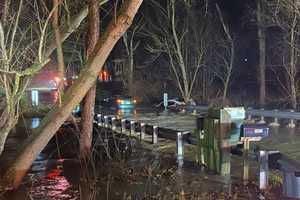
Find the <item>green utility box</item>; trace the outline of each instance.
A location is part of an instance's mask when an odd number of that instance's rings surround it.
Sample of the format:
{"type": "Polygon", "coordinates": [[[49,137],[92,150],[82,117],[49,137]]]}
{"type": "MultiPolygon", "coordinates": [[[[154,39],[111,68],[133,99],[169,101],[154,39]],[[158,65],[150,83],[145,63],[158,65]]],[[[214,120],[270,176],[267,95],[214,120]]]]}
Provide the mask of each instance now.
{"type": "Polygon", "coordinates": [[[209,171],[217,173],[223,175],[230,175],[230,161],[231,157],[230,152],[232,146],[237,145],[239,141],[241,124],[242,124],[245,117],[245,111],[243,107],[237,107],[235,108],[209,108],[208,113],[204,118],[202,122],[202,127],[198,127],[197,133],[198,143],[198,160],[202,164],[206,166],[209,171]]]}

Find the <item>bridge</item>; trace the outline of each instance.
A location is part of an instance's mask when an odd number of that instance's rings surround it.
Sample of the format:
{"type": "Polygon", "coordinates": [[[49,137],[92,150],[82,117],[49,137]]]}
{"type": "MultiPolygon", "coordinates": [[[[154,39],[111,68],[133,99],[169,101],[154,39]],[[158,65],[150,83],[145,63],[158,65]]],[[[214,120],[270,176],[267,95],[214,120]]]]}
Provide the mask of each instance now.
{"type": "MultiPolygon", "coordinates": [[[[98,114],[95,123],[100,127],[110,129],[119,133],[126,134],[136,137],[143,141],[154,144],[159,143],[161,139],[166,139],[172,141],[176,141],[176,152],[178,163],[183,161],[185,146],[189,144],[194,145],[198,143],[195,137],[192,133],[195,132],[196,126],[196,120],[199,115],[195,114],[195,109],[197,113],[205,113],[209,107],[199,106],[195,107],[187,107],[186,109],[193,112],[194,114],[181,113],[177,114],[173,113],[159,113],[150,113],[131,115],[122,117],[114,115],[108,115],[98,114]]],[[[288,137],[283,133],[277,132],[281,130],[275,127],[271,132],[271,136],[258,143],[259,148],[270,152],[269,159],[273,160],[275,159],[277,164],[284,173],[288,174],[292,173],[294,182],[292,184],[300,185],[300,178],[297,178],[300,172],[300,135],[291,135],[288,137]]],[[[247,119],[253,120],[254,116],[258,117],[257,123],[265,122],[264,117],[270,117],[274,119],[279,119],[296,120],[300,119],[300,113],[291,111],[274,111],[251,109],[246,110],[247,119]]],[[[289,188],[291,187],[290,183],[284,188],[289,188]]],[[[240,141],[236,144],[242,144],[240,141]]],[[[264,163],[260,163],[261,167],[264,163]]]]}

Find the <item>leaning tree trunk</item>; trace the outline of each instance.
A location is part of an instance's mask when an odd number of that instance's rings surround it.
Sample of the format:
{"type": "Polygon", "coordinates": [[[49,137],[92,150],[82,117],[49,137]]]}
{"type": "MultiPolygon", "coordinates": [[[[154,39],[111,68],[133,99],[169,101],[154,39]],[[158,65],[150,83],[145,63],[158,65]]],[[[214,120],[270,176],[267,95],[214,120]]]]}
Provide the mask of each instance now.
{"type": "Polygon", "coordinates": [[[257,1],[257,20],[258,26],[257,24],[259,47],[259,85],[260,89],[259,96],[259,102],[260,106],[264,106],[266,102],[266,77],[265,73],[266,69],[266,34],[265,30],[263,26],[263,20],[262,15],[263,17],[263,11],[261,3],[261,1],[257,1]]]}
{"type": "Polygon", "coordinates": [[[34,160],[47,144],[71,113],[73,109],[83,98],[87,92],[93,85],[99,72],[101,69],[114,46],[131,24],[135,15],[143,1],[144,0],[126,0],[123,4],[119,14],[117,18],[112,20],[109,25],[101,40],[98,41],[95,48],[83,69],[78,80],[68,89],[64,96],[61,107],[55,106],[53,110],[46,115],[42,122],[40,127],[25,141],[16,158],[0,180],[0,185],[12,189],[17,188],[34,160]]]}
{"type": "MultiPolygon", "coordinates": [[[[87,158],[90,153],[92,142],[93,122],[96,93],[96,82],[89,90],[84,99],[83,104],[83,110],[81,119],[82,121],[82,127],[80,141],[80,158],[83,159],[87,158]]],[[[100,21],[99,8],[97,0],[87,0],[89,9],[88,20],[88,33],[87,40],[88,38],[87,49],[87,57],[89,57],[91,53],[94,49],[99,38],[100,30],[99,32],[100,25],[100,21]]]]}

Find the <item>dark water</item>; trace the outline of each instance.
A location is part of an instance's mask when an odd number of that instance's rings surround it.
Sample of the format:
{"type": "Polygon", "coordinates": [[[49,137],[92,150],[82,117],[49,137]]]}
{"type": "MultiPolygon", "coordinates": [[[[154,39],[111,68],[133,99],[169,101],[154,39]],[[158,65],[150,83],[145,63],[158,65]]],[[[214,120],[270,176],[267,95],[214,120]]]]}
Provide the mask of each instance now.
{"type": "MultiPolygon", "coordinates": [[[[7,193],[1,198],[7,200],[32,199],[37,200],[44,199],[49,200],[60,199],[64,200],[79,199],[111,199],[115,200],[124,199],[179,199],[184,196],[187,199],[193,199],[194,196],[200,199],[217,199],[214,193],[222,194],[223,193],[245,193],[239,188],[242,184],[242,159],[233,155],[231,167],[232,175],[230,179],[207,173],[193,162],[185,162],[184,167],[178,167],[175,156],[171,154],[159,154],[145,149],[138,141],[122,139],[124,145],[120,152],[116,153],[116,149],[111,148],[102,144],[94,146],[94,151],[101,152],[91,165],[87,167],[79,162],[74,153],[74,144],[68,145],[58,145],[58,148],[64,148],[68,150],[58,151],[56,147],[52,145],[50,150],[44,152],[37,158],[22,185],[17,191],[7,193]],[[111,154],[108,159],[107,153],[111,154]]],[[[8,146],[11,148],[30,133],[30,129],[39,126],[40,118],[33,118],[31,119],[25,119],[17,132],[18,137],[13,137],[8,146]]],[[[276,138],[283,143],[298,140],[299,134],[299,129],[288,129],[283,127],[278,129],[272,129],[272,134],[277,136],[276,138]]],[[[117,111],[119,115],[132,115],[145,112],[150,112],[146,109],[137,109],[135,110],[117,111]]],[[[254,161],[250,163],[250,171],[251,179],[256,180],[258,172],[257,169],[257,163],[254,161]]],[[[257,199],[257,194],[251,194],[254,198],[248,196],[239,195],[239,199],[257,199]]],[[[282,199],[280,195],[273,199],[282,199]]],[[[13,159],[12,156],[7,160],[13,159]]],[[[108,113],[113,111],[107,110],[108,113]]]]}

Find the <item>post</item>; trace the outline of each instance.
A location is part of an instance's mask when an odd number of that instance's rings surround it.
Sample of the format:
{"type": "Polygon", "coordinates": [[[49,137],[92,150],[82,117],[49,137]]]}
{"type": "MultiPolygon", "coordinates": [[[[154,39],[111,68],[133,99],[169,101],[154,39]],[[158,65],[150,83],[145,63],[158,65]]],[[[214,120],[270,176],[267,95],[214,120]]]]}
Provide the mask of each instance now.
{"type": "Polygon", "coordinates": [[[38,106],[39,104],[39,91],[37,90],[32,90],[31,93],[31,100],[32,106],[38,106]]]}
{"type": "Polygon", "coordinates": [[[290,121],[288,125],[286,126],[289,128],[295,128],[296,127],[294,119],[290,119],[290,121]]]}
{"type": "Polygon", "coordinates": [[[243,147],[243,179],[244,185],[247,185],[249,180],[249,166],[248,155],[250,147],[250,142],[247,138],[244,142],[243,147]]]}
{"type": "Polygon", "coordinates": [[[134,135],[135,133],[135,122],[134,121],[130,121],[130,135],[134,135]]]}
{"type": "MultiPolygon", "coordinates": [[[[290,119],[290,121],[288,125],[286,126],[289,128],[295,128],[296,127],[295,122],[295,120],[294,119],[290,119]]],[[[295,110],[291,110],[289,111],[293,113],[294,111],[295,110]]]]}
{"type": "Polygon", "coordinates": [[[248,114],[247,120],[252,121],[252,115],[248,114]]]}
{"type": "Polygon", "coordinates": [[[167,111],[168,101],[168,94],[165,92],[163,96],[163,99],[164,111],[167,111]]]}
{"type": "Polygon", "coordinates": [[[121,133],[125,133],[126,129],[126,119],[121,119],[121,133]]]}
{"type": "MultiPolygon", "coordinates": [[[[270,126],[276,127],[280,126],[279,122],[278,121],[278,117],[274,117],[274,122],[270,123],[270,126]]],[[[276,110],[275,108],[274,112],[278,112],[277,108],[276,110]]]]}
{"type": "Polygon", "coordinates": [[[102,115],[101,114],[97,114],[98,124],[98,126],[102,126],[103,125],[102,122],[102,115]]]}
{"type": "MultiPolygon", "coordinates": [[[[250,114],[247,115],[247,120],[250,121],[252,121],[252,115],[250,114]]],[[[250,107],[248,107],[247,110],[252,110],[252,108],[250,107]]]]}
{"type": "Polygon", "coordinates": [[[111,118],[112,122],[112,130],[115,131],[116,129],[116,118],[114,117],[111,118]]]}
{"type": "Polygon", "coordinates": [[[105,128],[109,128],[109,123],[108,116],[104,116],[104,126],[105,128]]]}
{"type": "MultiPolygon", "coordinates": [[[[261,120],[257,123],[260,124],[265,124],[266,123],[265,120],[264,116],[261,116],[260,119],[261,120]]],[[[263,107],[262,109],[259,110],[264,111],[263,107]]]]}
{"type": "Polygon", "coordinates": [[[140,140],[144,140],[145,139],[146,127],[145,123],[140,123],[141,130],[140,135],[140,140]]]}
{"type": "Polygon", "coordinates": [[[176,142],[177,152],[177,161],[179,166],[182,166],[183,165],[184,151],[184,144],[183,133],[181,132],[177,132],[177,138],[176,142]]]}
{"type": "Polygon", "coordinates": [[[152,143],[154,144],[158,143],[158,126],[153,126],[152,139],[152,143]]]}
{"type": "Polygon", "coordinates": [[[260,167],[259,174],[259,186],[260,190],[264,190],[267,189],[268,185],[268,151],[260,150],[259,153],[259,163],[260,167]]]}

